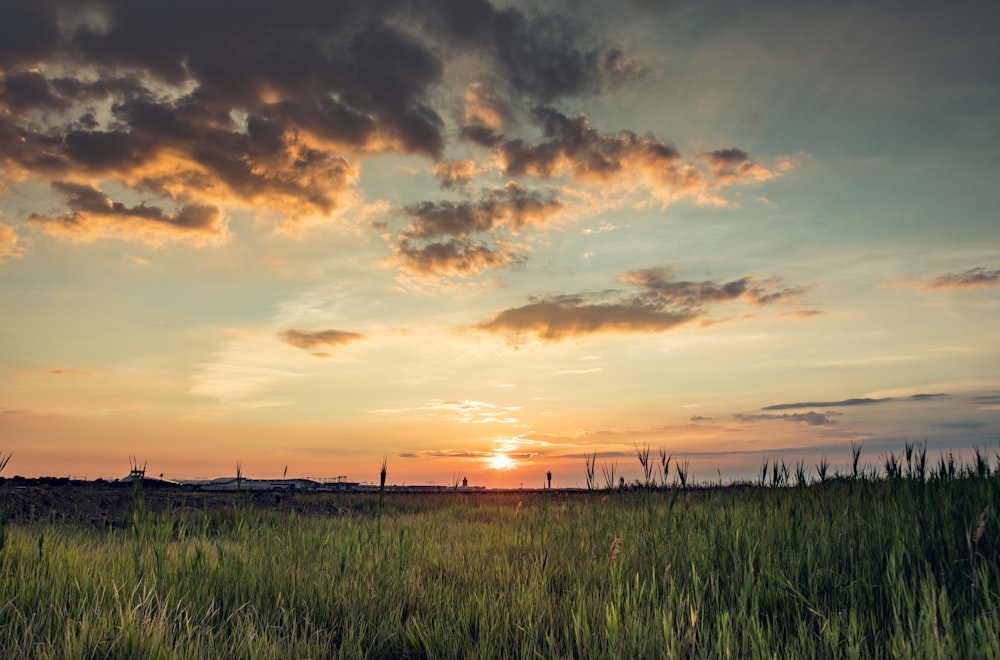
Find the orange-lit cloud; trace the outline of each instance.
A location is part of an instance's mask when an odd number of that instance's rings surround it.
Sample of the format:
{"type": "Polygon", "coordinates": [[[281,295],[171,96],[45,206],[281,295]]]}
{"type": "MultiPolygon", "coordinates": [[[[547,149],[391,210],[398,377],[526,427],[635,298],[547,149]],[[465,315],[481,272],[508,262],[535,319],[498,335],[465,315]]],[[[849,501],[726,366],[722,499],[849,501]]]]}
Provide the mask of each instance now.
{"type": "MultiPolygon", "coordinates": [[[[316,349],[324,347],[335,347],[363,339],[364,335],[354,332],[333,329],[318,331],[306,331],[295,329],[287,329],[277,333],[280,339],[289,345],[308,350],[316,349]]],[[[320,353],[317,356],[326,357],[326,354],[320,353]]]]}
{"type": "Polygon", "coordinates": [[[992,394],[987,395],[981,395],[972,397],[973,404],[980,410],[1000,410],[1000,395],[992,394]]]}
{"type": "Polygon", "coordinates": [[[413,221],[405,233],[409,238],[432,239],[443,236],[464,237],[472,234],[489,232],[498,229],[505,229],[515,234],[529,227],[544,226],[561,208],[561,203],[552,198],[512,182],[503,188],[488,190],[484,196],[475,202],[466,203],[438,202],[425,202],[405,209],[413,221]]]}
{"type": "Polygon", "coordinates": [[[460,240],[452,239],[416,246],[405,235],[399,241],[395,248],[400,265],[410,273],[421,276],[469,276],[493,269],[505,267],[518,262],[522,259],[518,250],[496,241],[494,246],[487,246],[465,239],[460,240]]]}
{"type": "Polygon", "coordinates": [[[5,224],[0,224],[0,264],[2,264],[7,260],[21,258],[26,252],[26,248],[24,242],[20,238],[14,228],[5,224]]]}
{"type": "Polygon", "coordinates": [[[948,397],[947,393],[920,393],[904,397],[884,397],[880,398],[868,397],[853,398],[835,401],[815,402],[802,402],[775,404],[761,408],[768,411],[813,408],[831,408],[865,406],[903,401],[914,402],[924,401],[948,397]]]}
{"type": "Polygon", "coordinates": [[[485,146],[495,146],[502,138],[502,129],[508,118],[510,112],[506,105],[496,94],[486,91],[479,82],[467,85],[464,96],[464,102],[462,134],[465,138],[475,143],[485,146]]]}
{"type": "Polygon", "coordinates": [[[533,459],[547,454],[550,443],[518,436],[490,441],[492,446],[490,450],[470,449],[451,449],[443,448],[414,450],[397,454],[402,458],[425,459],[466,459],[484,463],[489,468],[496,470],[513,470],[525,467],[533,459]]]}
{"type": "Polygon", "coordinates": [[[620,131],[614,134],[602,134],[590,126],[586,115],[569,117],[551,108],[538,108],[533,115],[543,129],[544,141],[533,143],[517,138],[505,141],[496,148],[495,157],[502,172],[511,177],[533,177],[545,179],[566,175],[579,182],[591,185],[604,185],[619,183],[642,186],[664,206],[682,198],[699,205],[726,206],[731,203],[719,194],[725,187],[763,182],[778,176],[778,170],[786,171],[789,161],[783,160],[780,167],[772,170],[750,159],[747,153],[735,148],[705,153],[693,162],[686,161],[672,143],[652,135],[640,136],[630,131],[620,131]]]}
{"type": "Polygon", "coordinates": [[[453,160],[442,161],[436,164],[432,171],[434,175],[441,179],[442,187],[450,189],[466,184],[475,176],[476,170],[476,165],[474,161],[466,159],[457,161],[453,160]]]}
{"type": "Polygon", "coordinates": [[[685,308],[696,308],[705,304],[730,302],[740,300],[757,307],[771,304],[784,303],[798,298],[805,293],[806,289],[801,287],[783,285],[780,279],[763,281],[755,276],[746,276],[727,283],[678,281],[673,280],[676,270],[671,268],[654,268],[629,271],[621,275],[619,279],[634,284],[651,293],[664,303],[685,308]]]}
{"type": "Polygon", "coordinates": [[[956,290],[987,288],[1000,285],[1000,269],[994,269],[979,266],[969,268],[963,271],[946,273],[926,279],[908,278],[890,281],[880,282],[879,285],[887,288],[906,287],[915,287],[929,291],[937,289],[956,290]]]}
{"type": "Polygon", "coordinates": [[[21,377],[28,377],[37,375],[63,377],[76,377],[83,376],[87,377],[96,375],[95,372],[84,370],[55,368],[42,371],[28,370],[17,370],[14,375],[21,377]]]}
{"type": "Polygon", "coordinates": [[[411,273],[424,276],[457,275],[466,276],[515,263],[523,258],[523,250],[514,244],[513,238],[525,230],[546,228],[562,210],[562,204],[554,198],[512,182],[501,188],[487,190],[478,200],[458,202],[425,202],[407,207],[404,212],[411,218],[411,223],[400,235],[395,247],[399,265],[411,273]]]}
{"type": "Polygon", "coordinates": [[[631,296],[620,292],[557,296],[532,301],[525,305],[501,311],[491,319],[475,325],[475,329],[492,333],[507,334],[516,340],[525,335],[533,335],[544,341],[556,341],[601,333],[649,333],[666,331],[692,321],[707,319],[707,306],[729,303],[739,300],[755,307],[785,302],[801,297],[806,288],[784,285],[780,279],[760,280],[754,276],[746,276],[728,283],[676,281],[674,268],[654,268],[626,272],[618,279],[638,287],[639,291],[631,296]]]}
{"type": "Polygon", "coordinates": [[[504,310],[488,321],[477,324],[475,328],[487,332],[517,335],[532,334],[545,341],[558,341],[569,338],[605,332],[656,332],[671,329],[695,319],[698,315],[693,313],[665,311],[639,301],[632,303],[604,303],[592,304],[563,299],[563,300],[534,302],[521,307],[504,310]]]}
{"type": "Polygon", "coordinates": [[[774,172],[751,160],[746,152],[735,148],[730,148],[702,154],[700,158],[709,164],[711,175],[721,181],[730,180],[748,182],[757,182],[766,181],[777,176],[774,172]]]}
{"type": "Polygon", "coordinates": [[[91,376],[95,374],[90,371],[80,370],[53,369],[47,372],[48,374],[56,376],[91,376]]]}
{"type": "Polygon", "coordinates": [[[447,400],[433,399],[420,406],[390,409],[380,409],[369,411],[374,414],[393,414],[408,413],[416,411],[425,412],[432,416],[442,416],[451,421],[463,424],[468,423],[481,424],[492,423],[515,424],[519,421],[512,415],[521,408],[514,406],[504,406],[476,400],[447,400]]]}
{"type": "Polygon", "coordinates": [[[404,452],[397,455],[401,458],[486,458],[491,456],[492,452],[480,451],[446,450],[420,450],[413,452],[404,452]]]}
{"type": "Polygon", "coordinates": [[[784,312],[779,315],[785,317],[805,318],[809,318],[825,314],[825,312],[821,310],[796,310],[794,311],[784,312]]]}
{"type": "Polygon", "coordinates": [[[131,207],[112,200],[100,190],[90,186],[56,180],[51,186],[64,197],[70,212],[54,217],[47,217],[35,214],[30,217],[30,221],[39,224],[50,234],[68,236],[77,241],[89,241],[106,237],[124,238],[157,245],[169,240],[187,241],[200,246],[226,239],[227,230],[220,210],[215,206],[185,205],[174,213],[168,213],[158,207],[141,204],[131,207]]]}
{"type": "Polygon", "coordinates": [[[975,267],[959,273],[950,273],[938,276],[924,283],[924,287],[930,289],[942,288],[947,289],[985,288],[1000,285],[1000,269],[992,270],[981,267],[975,267]]]}
{"type": "Polygon", "coordinates": [[[840,413],[829,412],[821,413],[810,411],[803,413],[761,414],[738,414],[733,416],[736,421],[745,422],[770,421],[775,420],[803,424],[810,426],[825,426],[837,423],[831,418],[840,413]]]}
{"type": "MultiPolygon", "coordinates": [[[[530,12],[485,1],[468,4],[432,0],[415,11],[408,2],[318,6],[296,0],[281,6],[250,0],[235,14],[204,15],[192,6],[176,7],[160,0],[138,6],[92,0],[55,0],[39,5],[8,6],[4,24],[18,26],[23,38],[9,42],[0,54],[0,166],[4,179],[55,181],[106,189],[111,182],[125,186],[159,206],[181,206],[175,218],[150,218],[141,207],[112,215],[177,223],[186,220],[183,209],[238,206],[275,211],[286,225],[333,216],[357,204],[360,161],[370,154],[401,153],[440,159],[449,136],[441,110],[462,102],[459,139],[494,144],[513,109],[603,90],[637,75],[640,65],[577,19],[557,9],[530,12]],[[461,99],[439,93],[447,64],[468,54],[481,59],[490,85],[468,84],[461,99]]],[[[36,212],[36,216],[57,216],[73,238],[115,235],[145,241],[151,232],[134,230],[145,223],[107,223],[108,212],[36,212]]],[[[465,161],[439,171],[446,184],[457,185],[472,176],[465,161]]]]}
{"type": "Polygon", "coordinates": [[[354,201],[351,189],[358,176],[357,165],[323,147],[310,135],[297,132],[275,121],[251,116],[246,132],[239,132],[218,117],[208,117],[180,104],[157,104],[132,99],[115,105],[116,120],[132,130],[100,130],[96,127],[67,127],[65,134],[26,133],[17,141],[9,140],[10,151],[0,159],[11,174],[20,178],[35,177],[48,178],[64,185],[97,185],[104,180],[115,180],[142,193],[180,202],[193,208],[220,205],[261,206],[282,212],[288,222],[312,215],[328,216],[354,201]]]}
{"type": "Polygon", "coordinates": [[[592,183],[605,183],[630,171],[652,169],[669,170],[682,160],[678,151],[671,143],[650,136],[642,138],[627,130],[614,135],[601,134],[590,126],[585,116],[568,117],[551,108],[536,109],[536,118],[542,126],[546,140],[535,144],[519,139],[507,140],[497,150],[498,164],[506,176],[531,176],[545,179],[567,173],[577,179],[592,183]]]}

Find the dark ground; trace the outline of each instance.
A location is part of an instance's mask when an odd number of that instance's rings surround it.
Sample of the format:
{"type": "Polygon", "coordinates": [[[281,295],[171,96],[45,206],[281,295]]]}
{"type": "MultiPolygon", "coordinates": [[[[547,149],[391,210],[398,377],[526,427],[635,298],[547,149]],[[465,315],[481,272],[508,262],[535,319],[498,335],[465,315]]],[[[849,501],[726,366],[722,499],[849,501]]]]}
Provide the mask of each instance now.
{"type": "MultiPolygon", "coordinates": [[[[97,529],[119,528],[131,525],[136,501],[132,484],[109,481],[83,481],[60,477],[30,478],[14,477],[0,480],[0,517],[18,523],[42,522],[92,525],[97,529]]],[[[146,479],[141,492],[146,512],[152,515],[201,512],[225,515],[241,507],[311,516],[374,515],[379,497],[378,492],[322,492],[299,490],[206,491],[198,487],[146,479]]],[[[581,489],[523,490],[486,490],[422,492],[400,492],[394,487],[387,487],[385,497],[386,513],[424,510],[428,507],[453,505],[456,500],[472,504],[500,501],[513,507],[535,504],[543,500],[553,503],[626,496],[628,490],[596,491],[592,493],[581,489]]],[[[673,498],[682,493],[672,488],[655,490],[657,498],[673,498]]],[[[694,487],[682,492],[685,498],[697,497],[699,492],[712,489],[694,487]]],[[[721,489],[743,491],[748,485],[732,485],[721,489]]]]}
{"type": "MultiPolygon", "coordinates": [[[[41,522],[58,522],[92,524],[98,528],[120,527],[131,523],[135,497],[131,485],[105,481],[79,481],[63,478],[15,479],[0,479],[0,515],[6,512],[11,521],[20,523],[41,522]]],[[[272,491],[236,492],[203,491],[194,487],[146,483],[143,492],[145,510],[151,514],[171,513],[182,511],[202,511],[213,512],[248,504],[256,509],[296,512],[305,515],[343,515],[349,511],[344,505],[344,495],[335,493],[301,493],[272,491]]]]}

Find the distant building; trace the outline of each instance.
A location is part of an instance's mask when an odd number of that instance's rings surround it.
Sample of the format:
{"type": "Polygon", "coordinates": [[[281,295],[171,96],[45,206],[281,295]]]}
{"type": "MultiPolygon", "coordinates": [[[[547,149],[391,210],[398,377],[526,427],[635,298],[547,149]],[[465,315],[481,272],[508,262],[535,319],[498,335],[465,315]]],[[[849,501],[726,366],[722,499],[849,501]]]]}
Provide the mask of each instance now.
{"type": "Polygon", "coordinates": [[[223,477],[210,480],[192,480],[181,482],[187,485],[210,491],[263,491],[286,490],[315,491],[340,491],[351,490],[359,484],[342,480],[326,483],[309,479],[256,479],[229,477],[223,477]]]}
{"type": "Polygon", "coordinates": [[[116,483],[130,484],[136,481],[140,481],[145,485],[151,486],[162,485],[180,485],[180,482],[164,479],[162,473],[159,478],[153,477],[146,477],[144,468],[133,467],[128,476],[118,479],[116,483]]]}

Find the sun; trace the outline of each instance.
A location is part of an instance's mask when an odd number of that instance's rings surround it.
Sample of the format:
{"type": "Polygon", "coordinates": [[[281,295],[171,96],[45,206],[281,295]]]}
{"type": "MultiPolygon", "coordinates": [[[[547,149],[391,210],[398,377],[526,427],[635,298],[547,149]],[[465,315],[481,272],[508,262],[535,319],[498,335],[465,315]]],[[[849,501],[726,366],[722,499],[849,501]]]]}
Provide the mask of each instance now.
{"type": "Polygon", "coordinates": [[[515,464],[513,459],[505,453],[496,453],[486,459],[490,467],[495,470],[512,470],[515,464]]]}

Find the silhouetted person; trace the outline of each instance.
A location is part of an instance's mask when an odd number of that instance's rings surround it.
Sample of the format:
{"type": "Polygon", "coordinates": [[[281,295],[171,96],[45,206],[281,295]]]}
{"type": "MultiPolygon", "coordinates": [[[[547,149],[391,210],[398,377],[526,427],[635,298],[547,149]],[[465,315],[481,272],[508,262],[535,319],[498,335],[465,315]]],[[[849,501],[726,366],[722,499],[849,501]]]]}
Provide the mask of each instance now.
{"type": "Polygon", "coordinates": [[[547,475],[548,490],[549,489],[551,489],[552,472],[548,470],[547,475]]]}

